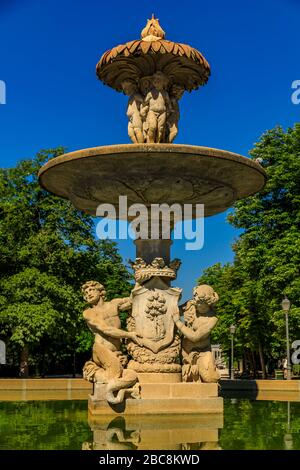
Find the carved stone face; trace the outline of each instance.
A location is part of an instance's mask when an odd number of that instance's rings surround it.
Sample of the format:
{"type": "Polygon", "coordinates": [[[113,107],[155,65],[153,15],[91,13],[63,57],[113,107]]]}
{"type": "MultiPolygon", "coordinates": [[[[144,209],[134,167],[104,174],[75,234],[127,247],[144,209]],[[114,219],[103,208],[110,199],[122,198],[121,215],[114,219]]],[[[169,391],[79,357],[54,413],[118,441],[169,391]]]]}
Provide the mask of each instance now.
{"type": "Polygon", "coordinates": [[[137,89],[137,87],[135,83],[133,81],[129,80],[124,80],[121,85],[124,92],[127,96],[131,96],[135,94],[137,89]]]}
{"type": "Polygon", "coordinates": [[[92,305],[96,305],[99,301],[100,299],[103,295],[101,291],[97,287],[93,286],[87,286],[84,290],[84,295],[83,293],[84,300],[88,303],[92,305]]]}
{"type": "Polygon", "coordinates": [[[153,85],[158,91],[162,91],[166,88],[167,84],[167,79],[163,74],[158,72],[159,73],[154,74],[153,77],[153,85]]]}
{"type": "Polygon", "coordinates": [[[140,81],[140,89],[143,95],[145,95],[151,90],[151,86],[150,79],[145,77],[143,77],[140,81]]]}
{"type": "Polygon", "coordinates": [[[194,290],[194,300],[196,304],[197,311],[201,313],[204,313],[210,310],[211,306],[212,307],[218,302],[219,298],[218,294],[213,290],[213,288],[207,285],[199,285],[201,286],[197,286],[194,290]]]}

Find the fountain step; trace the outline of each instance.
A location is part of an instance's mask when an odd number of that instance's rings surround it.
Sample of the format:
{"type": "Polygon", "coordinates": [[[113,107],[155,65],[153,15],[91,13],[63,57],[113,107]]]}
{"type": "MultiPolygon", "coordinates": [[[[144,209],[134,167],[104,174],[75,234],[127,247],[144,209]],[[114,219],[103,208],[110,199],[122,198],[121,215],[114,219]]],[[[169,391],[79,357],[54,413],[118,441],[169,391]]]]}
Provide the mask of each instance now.
{"type": "Polygon", "coordinates": [[[223,399],[220,397],[194,398],[194,396],[182,398],[156,398],[126,399],[123,403],[116,405],[111,405],[105,400],[98,400],[90,396],[89,399],[89,413],[92,415],[117,415],[121,414],[128,415],[149,415],[176,414],[223,413],[223,399]]]}
{"type": "Polygon", "coordinates": [[[191,383],[183,382],[181,383],[155,383],[149,384],[145,383],[141,385],[141,398],[145,399],[176,398],[199,398],[218,397],[218,385],[215,383],[191,383]]]}

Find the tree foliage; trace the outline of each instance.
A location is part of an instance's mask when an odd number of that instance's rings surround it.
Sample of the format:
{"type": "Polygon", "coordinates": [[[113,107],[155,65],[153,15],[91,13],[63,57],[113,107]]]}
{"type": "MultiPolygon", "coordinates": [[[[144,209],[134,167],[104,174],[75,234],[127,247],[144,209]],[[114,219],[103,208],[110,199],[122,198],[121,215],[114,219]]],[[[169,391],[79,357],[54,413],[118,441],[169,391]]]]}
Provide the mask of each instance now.
{"type": "Polygon", "coordinates": [[[264,358],[269,361],[285,356],[286,347],[284,315],[281,308],[281,302],[284,295],[288,296],[291,302],[289,322],[291,340],[300,339],[300,174],[300,123],[285,131],[279,126],[265,133],[251,152],[252,159],[260,159],[267,173],[268,179],[265,187],[260,193],[237,202],[228,217],[229,222],[235,227],[243,231],[233,247],[235,255],[233,264],[224,266],[216,265],[205,271],[198,281],[211,283],[221,295],[219,310],[221,319],[214,338],[229,348],[229,325],[234,322],[238,327],[236,335],[236,348],[240,355],[248,350],[253,358],[257,352],[260,356],[261,368],[264,369],[264,358]]]}
{"type": "Polygon", "coordinates": [[[40,187],[37,177],[39,169],[47,160],[63,153],[63,148],[40,151],[33,159],[21,161],[15,168],[0,169],[0,335],[7,340],[11,359],[17,356],[18,352],[27,348],[31,351],[31,362],[47,371],[51,365],[58,368],[76,352],[85,352],[91,348],[91,337],[82,318],[83,302],[80,289],[83,282],[92,279],[102,282],[106,288],[108,298],[127,295],[130,289],[130,275],[124,266],[113,242],[96,240],[94,236],[94,221],[91,217],[75,209],[70,202],[49,193],[40,187]]]}

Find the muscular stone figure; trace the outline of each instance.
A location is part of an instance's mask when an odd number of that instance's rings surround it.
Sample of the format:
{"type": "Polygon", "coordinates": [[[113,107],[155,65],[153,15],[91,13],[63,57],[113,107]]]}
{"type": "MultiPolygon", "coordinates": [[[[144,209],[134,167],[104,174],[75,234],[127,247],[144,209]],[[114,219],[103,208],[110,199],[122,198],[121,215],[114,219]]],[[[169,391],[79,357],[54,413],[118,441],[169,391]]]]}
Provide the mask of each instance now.
{"type": "Polygon", "coordinates": [[[114,299],[109,302],[105,301],[105,291],[103,285],[95,281],[89,281],[82,286],[82,290],[85,300],[92,306],[84,311],[83,315],[90,329],[95,334],[95,341],[93,347],[92,361],[88,361],[85,365],[83,371],[84,378],[89,381],[94,382],[106,383],[106,399],[111,403],[120,403],[124,398],[125,392],[137,382],[137,378],[136,374],[129,370],[123,369],[127,362],[127,358],[120,350],[122,338],[129,338],[139,344],[139,340],[137,334],[133,331],[129,332],[121,330],[121,324],[119,316],[119,311],[127,309],[131,307],[131,302],[129,298],[118,299],[114,299]],[[116,397],[113,392],[117,392],[116,397]]]}
{"type": "Polygon", "coordinates": [[[211,351],[210,334],[218,320],[213,309],[219,298],[216,292],[209,285],[199,285],[194,290],[194,296],[193,300],[188,301],[183,308],[185,323],[181,322],[179,315],[179,311],[173,313],[173,318],[177,328],[183,333],[182,346],[182,354],[183,362],[182,373],[184,381],[188,381],[217,382],[219,378],[211,351]]]}

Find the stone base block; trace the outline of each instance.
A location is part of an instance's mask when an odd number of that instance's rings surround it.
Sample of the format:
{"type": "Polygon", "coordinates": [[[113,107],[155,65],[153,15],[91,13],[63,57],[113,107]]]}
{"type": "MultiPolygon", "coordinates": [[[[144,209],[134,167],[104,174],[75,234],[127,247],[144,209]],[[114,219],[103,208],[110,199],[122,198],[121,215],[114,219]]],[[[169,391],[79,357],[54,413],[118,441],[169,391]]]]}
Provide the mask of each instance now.
{"type": "Polygon", "coordinates": [[[138,373],[138,379],[140,384],[152,384],[171,383],[178,383],[182,381],[182,379],[181,372],[177,372],[173,373],[138,373]]]}
{"type": "MultiPolygon", "coordinates": [[[[143,374],[143,378],[140,374],[139,379],[140,394],[142,399],[155,399],[178,398],[199,398],[218,397],[218,384],[214,383],[179,382],[176,381],[181,377],[177,377],[177,374],[153,374],[156,376],[152,378],[152,374],[143,374]],[[152,381],[155,377],[160,380],[153,383],[152,381]]],[[[94,392],[90,399],[94,402],[106,400],[106,384],[96,383],[94,386],[94,392]]],[[[130,399],[129,395],[126,399],[130,399]]]]}
{"type": "Polygon", "coordinates": [[[115,405],[111,405],[104,401],[96,401],[89,397],[89,413],[96,415],[109,415],[116,414],[132,415],[177,414],[177,413],[184,414],[213,413],[223,413],[223,400],[221,397],[209,398],[194,398],[187,400],[187,398],[175,398],[153,399],[127,399],[121,404],[115,405]]]}
{"type": "Polygon", "coordinates": [[[155,399],[178,398],[195,399],[213,397],[218,397],[218,385],[215,383],[193,383],[182,382],[178,383],[145,383],[141,384],[141,399],[155,399]]]}
{"type": "Polygon", "coordinates": [[[89,412],[93,415],[108,415],[117,414],[131,415],[176,414],[223,413],[223,399],[218,396],[218,384],[192,383],[140,383],[141,395],[141,399],[126,398],[123,403],[116,405],[109,404],[104,398],[102,391],[102,387],[95,388],[95,393],[89,397],[89,412]]]}

